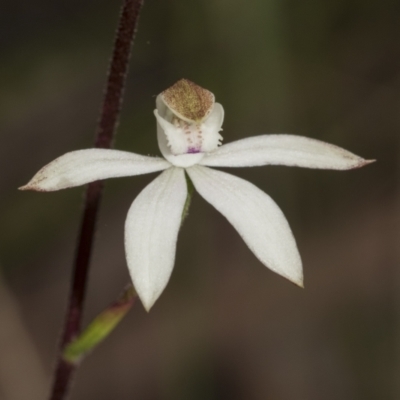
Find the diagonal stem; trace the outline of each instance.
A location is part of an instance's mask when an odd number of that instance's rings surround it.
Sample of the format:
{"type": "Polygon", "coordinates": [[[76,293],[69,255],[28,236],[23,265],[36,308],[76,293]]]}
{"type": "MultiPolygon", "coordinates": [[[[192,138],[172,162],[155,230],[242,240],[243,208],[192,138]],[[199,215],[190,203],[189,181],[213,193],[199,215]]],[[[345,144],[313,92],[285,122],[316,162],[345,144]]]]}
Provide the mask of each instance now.
{"type": "MultiPolygon", "coordinates": [[[[77,365],[66,362],[62,356],[63,350],[68,343],[80,333],[85,296],[87,287],[87,281],[97,216],[103,189],[103,182],[99,181],[88,185],[85,196],[84,205],[84,210],[79,234],[68,306],[65,318],[65,322],[61,340],[57,365],[55,372],[50,400],[62,400],[66,399],[69,387],[77,365]]],[[[137,26],[138,19],[144,0],[124,0],[115,41],[114,47],[99,124],[96,132],[95,147],[100,148],[111,148],[119,118],[132,45],[137,26]]]]}

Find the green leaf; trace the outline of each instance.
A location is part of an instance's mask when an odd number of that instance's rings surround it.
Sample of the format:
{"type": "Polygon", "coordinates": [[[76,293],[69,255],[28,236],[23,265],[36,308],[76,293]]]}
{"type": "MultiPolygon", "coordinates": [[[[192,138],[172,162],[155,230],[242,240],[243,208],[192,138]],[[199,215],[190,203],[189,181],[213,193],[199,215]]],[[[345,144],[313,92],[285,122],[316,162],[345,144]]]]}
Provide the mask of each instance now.
{"type": "Polygon", "coordinates": [[[129,284],[120,297],[93,320],[80,335],[65,347],[63,354],[64,359],[69,363],[76,364],[106,338],[115,328],[124,317],[134,304],[137,295],[131,284],[130,286],[129,284]]]}

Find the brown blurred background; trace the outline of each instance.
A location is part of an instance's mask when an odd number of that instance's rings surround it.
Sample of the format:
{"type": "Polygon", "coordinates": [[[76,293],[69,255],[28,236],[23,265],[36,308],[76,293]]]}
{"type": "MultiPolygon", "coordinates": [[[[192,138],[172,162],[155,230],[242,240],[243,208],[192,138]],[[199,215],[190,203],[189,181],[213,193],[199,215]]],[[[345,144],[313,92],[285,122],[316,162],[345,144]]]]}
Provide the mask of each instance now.
{"type": "MultiPolygon", "coordinates": [[[[213,91],[226,112],[223,135],[225,142],[263,133],[294,133],[331,142],[378,162],[360,170],[342,172],[273,167],[229,170],[266,190],[280,206],[290,222],[304,262],[306,290],[299,289],[262,266],[223,217],[196,195],[179,239],[176,266],[169,285],[149,315],[138,303],[115,332],[82,364],[70,399],[121,400],[263,400],[375,400],[400,398],[400,290],[397,165],[400,118],[400,2],[391,0],[163,0],[145,0],[132,60],[125,104],[115,147],[151,155],[159,154],[155,136],[154,97],[183,76],[213,91]]],[[[82,187],[49,194],[17,192],[40,167],[65,152],[91,147],[121,1],[91,0],[1,0],[0,27],[0,222],[0,400],[44,400],[48,388],[65,307],[75,243],[81,212],[82,187]]],[[[154,175],[108,181],[99,221],[87,302],[86,323],[114,299],[129,279],[123,250],[123,225],[130,203],[154,175]]]]}

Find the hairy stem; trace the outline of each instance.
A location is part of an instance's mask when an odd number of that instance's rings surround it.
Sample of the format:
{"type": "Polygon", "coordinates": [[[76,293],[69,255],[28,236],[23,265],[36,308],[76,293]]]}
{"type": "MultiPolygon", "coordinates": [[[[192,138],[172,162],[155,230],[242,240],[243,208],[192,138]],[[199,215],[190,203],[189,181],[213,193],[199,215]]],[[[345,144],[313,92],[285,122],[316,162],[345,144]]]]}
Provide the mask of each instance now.
{"type": "MultiPolygon", "coordinates": [[[[64,327],[60,344],[59,355],[50,398],[52,400],[62,400],[66,399],[69,387],[77,365],[69,363],[63,359],[62,354],[66,345],[80,333],[84,302],[87,286],[87,281],[97,216],[103,189],[103,182],[98,181],[88,185],[84,202],[84,210],[79,234],[68,306],[66,314],[64,327]]],[[[119,118],[132,45],[141,8],[144,0],[124,0],[115,42],[100,118],[96,133],[95,148],[111,148],[119,118]]]]}

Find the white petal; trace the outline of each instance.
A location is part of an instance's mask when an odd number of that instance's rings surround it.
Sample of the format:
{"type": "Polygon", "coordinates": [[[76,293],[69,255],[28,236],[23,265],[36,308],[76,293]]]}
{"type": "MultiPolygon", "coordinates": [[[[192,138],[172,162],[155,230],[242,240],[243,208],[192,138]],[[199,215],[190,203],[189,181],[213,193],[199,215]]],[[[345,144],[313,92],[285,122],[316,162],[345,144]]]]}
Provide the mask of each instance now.
{"type": "Polygon", "coordinates": [[[135,288],[147,311],[151,308],[164,289],[168,282],[174,265],[177,237],[181,222],[182,214],[187,195],[187,187],[184,175],[184,170],[180,168],[171,168],[165,171],[144,189],[137,197],[130,208],[125,225],[125,247],[128,266],[135,288]]]}
{"type": "Polygon", "coordinates": [[[53,191],[78,186],[91,182],[108,178],[139,175],[158,171],[166,169],[172,166],[162,158],[144,156],[129,152],[105,149],[88,149],[70,152],[56,159],[41,169],[31,180],[28,184],[20,188],[20,190],[53,191]]]}
{"type": "Polygon", "coordinates": [[[273,200],[266,194],[249,182],[226,173],[199,166],[195,166],[188,169],[187,171],[196,189],[204,199],[214,206],[217,210],[223,214],[236,229],[250,249],[262,263],[272,270],[300,286],[303,282],[302,266],[301,261],[293,235],[286,219],[282,212],[273,200]]]}
{"type": "MultiPolygon", "coordinates": [[[[173,155],[168,145],[167,138],[164,131],[159,122],[157,122],[157,134],[158,144],[161,152],[165,159],[175,166],[185,168],[197,164],[205,155],[205,153],[185,154],[177,155],[173,155]]],[[[155,114],[157,111],[155,109],[155,114]]]]}
{"type": "Polygon", "coordinates": [[[200,164],[209,166],[222,167],[242,167],[268,165],[282,165],[321,169],[325,169],[344,170],[361,167],[373,161],[374,160],[367,160],[355,155],[348,151],[334,145],[317,140],[300,136],[281,134],[277,135],[264,135],[252,137],[233,142],[222,146],[202,159],[200,164]]]}
{"type": "Polygon", "coordinates": [[[166,136],[166,143],[171,154],[177,155],[203,153],[209,152],[215,150],[220,144],[223,139],[219,132],[223,123],[224,113],[223,107],[218,103],[216,103],[213,110],[208,118],[202,124],[191,124],[184,121],[180,121],[176,120],[176,125],[172,123],[160,116],[158,110],[154,110],[158,128],[166,136]]]}
{"type": "Polygon", "coordinates": [[[203,122],[201,126],[202,136],[202,151],[207,153],[215,149],[220,145],[223,138],[219,133],[221,129],[224,119],[224,110],[222,105],[216,102],[212,111],[209,117],[203,122]]]}
{"type": "Polygon", "coordinates": [[[224,120],[224,110],[223,106],[219,103],[215,103],[211,113],[203,123],[207,128],[208,129],[217,130],[215,131],[220,131],[224,120]]]}
{"type": "Polygon", "coordinates": [[[179,136],[177,129],[171,122],[175,115],[168,108],[162,100],[161,95],[156,97],[156,110],[153,110],[157,120],[157,137],[160,150],[163,156],[171,163],[176,166],[185,168],[197,164],[204,157],[204,153],[215,149],[220,143],[223,137],[219,134],[224,118],[224,109],[219,103],[215,103],[212,111],[208,118],[202,122],[202,143],[199,147],[200,153],[178,154],[188,152],[189,146],[184,135],[179,136]],[[171,146],[174,146],[175,151],[171,152],[171,146]]]}
{"type": "Polygon", "coordinates": [[[159,115],[163,118],[169,121],[171,121],[173,114],[172,112],[167,106],[162,99],[162,97],[160,93],[156,98],[156,108],[157,110],[159,115]]]}

